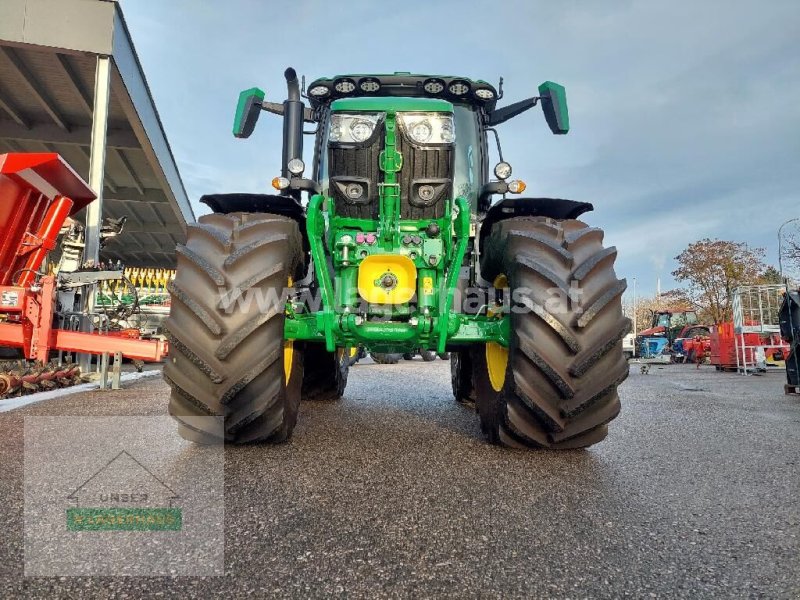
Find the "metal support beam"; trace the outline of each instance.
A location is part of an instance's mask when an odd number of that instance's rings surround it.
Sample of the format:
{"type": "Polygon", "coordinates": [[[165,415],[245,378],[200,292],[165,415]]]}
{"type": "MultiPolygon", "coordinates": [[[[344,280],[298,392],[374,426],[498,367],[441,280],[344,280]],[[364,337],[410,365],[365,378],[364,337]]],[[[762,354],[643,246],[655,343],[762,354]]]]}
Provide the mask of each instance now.
{"type": "Polygon", "coordinates": [[[69,131],[70,129],[66,121],[60,113],[55,104],[45,91],[44,86],[38,81],[30,70],[24,63],[14,49],[6,46],[0,46],[0,54],[4,54],[22,80],[25,86],[34,98],[42,107],[56,124],[65,131],[69,131]]]}
{"type": "MultiPolygon", "coordinates": [[[[0,138],[6,138],[22,140],[44,140],[52,143],[69,144],[75,144],[85,146],[89,146],[91,142],[91,127],[75,125],[71,126],[70,131],[66,131],[51,123],[31,122],[28,129],[10,120],[2,120],[0,124],[0,138]]],[[[107,148],[139,149],[140,145],[134,133],[128,129],[108,129],[107,134],[107,148]]]]}
{"type": "MultiPolygon", "coordinates": [[[[118,186],[106,169],[104,184],[107,189],[113,194],[117,192],[118,186]]],[[[91,160],[89,154],[86,149],[82,146],[76,146],[79,153],[91,164],[91,160]]],[[[104,200],[107,199],[104,194],[104,200]]]]}
{"type": "Polygon", "coordinates": [[[154,188],[144,188],[141,196],[137,189],[128,187],[118,187],[113,195],[109,195],[105,198],[122,201],[128,201],[133,203],[138,206],[145,204],[155,204],[166,205],[168,201],[167,197],[162,190],[154,188]]]}
{"type": "Polygon", "coordinates": [[[140,195],[144,195],[144,188],[135,173],[129,161],[121,149],[111,149],[118,158],[124,169],[133,183],[140,195]]]}
{"type": "Polygon", "coordinates": [[[4,111],[20,126],[26,129],[30,129],[30,123],[27,118],[25,118],[21,112],[16,106],[8,97],[3,88],[0,85],[0,108],[4,111]]]}
{"type": "Polygon", "coordinates": [[[2,142],[13,152],[24,152],[24,150],[20,144],[14,140],[7,139],[2,142]]]}
{"type": "Polygon", "coordinates": [[[56,53],[56,57],[61,65],[75,93],[86,113],[90,116],[93,114],[93,109],[91,96],[85,89],[72,65],[66,55],[60,53],[56,53]]]}
{"type": "MultiPolygon", "coordinates": [[[[128,233],[163,233],[173,235],[183,235],[183,229],[178,223],[164,225],[160,223],[143,221],[133,222],[129,219],[126,223],[123,230],[123,236],[128,233]]],[[[130,217],[130,213],[127,213],[130,217]]],[[[174,247],[172,249],[174,252],[174,247]]]]}
{"type": "Polygon", "coordinates": [[[162,227],[166,227],[166,223],[164,220],[160,215],[153,204],[148,204],[148,206],[153,214],[156,220],[156,222],[160,223],[162,227]]]}
{"type": "Polygon", "coordinates": [[[102,213],[106,150],[106,139],[108,112],[110,95],[110,82],[111,60],[109,56],[98,56],[96,62],[94,103],[90,157],[89,184],[97,195],[97,199],[86,208],[86,231],[84,255],[84,260],[97,262],[99,258],[100,229],[102,224],[102,213]]]}
{"type": "MultiPolygon", "coordinates": [[[[111,58],[107,56],[97,56],[96,64],[93,116],[90,152],[89,185],[97,195],[96,200],[87,206],[84,254],[84,261],[99,262],[100,231],[102,223],[107,127],[110,91],[111,58]]],[[[96,286],[86,286],[84,310],[88,313],[94,310],[96,286]]],[[[78,357],[81,368],[86,373],[91,365],[91,355],[82,354],[78,357]]]]}

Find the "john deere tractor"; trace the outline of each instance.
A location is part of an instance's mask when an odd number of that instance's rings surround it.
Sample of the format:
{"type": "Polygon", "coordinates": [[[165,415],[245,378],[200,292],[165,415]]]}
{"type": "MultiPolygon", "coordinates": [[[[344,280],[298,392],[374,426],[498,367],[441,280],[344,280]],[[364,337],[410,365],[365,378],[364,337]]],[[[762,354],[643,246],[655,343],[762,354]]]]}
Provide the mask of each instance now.
{"type": "Polygon", "coordinates": [[[318,79],[302,89],[294,69],[285,71],[289,97],[282,103],[268,102],[258,87],[240,93],[233,129],[235,137],[250,137],[262,110],[284,117],[281,173],[271,181],[276,194],[214,194],[200,199],[214,212],[189,226],[186,245],[177,248],[178,269],[171,287],[170,358],[163,374],[172,388],[170,408],[184,437],[200,443],[284,441],[292,435],[301,398],[332,400],[342,396],[348,375],[348,349],[360,347],[377,356],[421,351],[450,352],[453,393],[458,401],[474,403],[485,435],[493,443],[516,447],[579,448],[601,441],[620,409],[617,387],[629,373],[620,342],[630,327],[620,308],[625,282],[614,275],[615,249],[603,247],[603,232],[577,219],[593,205],[569,200],[520,196],[527,186],[520,180],[511,180],[512,166],[503,160],[496,127],[539,104],[552,133],[567,134],[569,127],[565,88],[550,81],[540,84],[537,96],[498,108],[503,86],[462,77],[409,74],[349,75],[318,79]],[[490,171],[489,144],[494,143],[501,161],[490,171]],[[305,135],[313,137],[313,151],[303,154],[305,135]]]}

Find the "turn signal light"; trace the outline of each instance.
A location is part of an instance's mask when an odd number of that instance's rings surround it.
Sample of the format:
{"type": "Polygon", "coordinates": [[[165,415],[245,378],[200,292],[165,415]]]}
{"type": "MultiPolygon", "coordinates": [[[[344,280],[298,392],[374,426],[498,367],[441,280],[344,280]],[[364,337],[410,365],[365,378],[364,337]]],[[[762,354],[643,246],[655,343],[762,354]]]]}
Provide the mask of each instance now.
{"type": "Polygon", "coordinates": [[[508,191],[512,193],[517,194],[524,192],[527,186],[524,181],[520,180],[515,180],[508,183],[508,191]]]}
{"type": "Polygon", "coordinates": [[[289,187],[290,182],[287,178],[281,177],[276,177],[272,180],[271,184],[273,188],[279,191],[283,190],[289,187]]]}

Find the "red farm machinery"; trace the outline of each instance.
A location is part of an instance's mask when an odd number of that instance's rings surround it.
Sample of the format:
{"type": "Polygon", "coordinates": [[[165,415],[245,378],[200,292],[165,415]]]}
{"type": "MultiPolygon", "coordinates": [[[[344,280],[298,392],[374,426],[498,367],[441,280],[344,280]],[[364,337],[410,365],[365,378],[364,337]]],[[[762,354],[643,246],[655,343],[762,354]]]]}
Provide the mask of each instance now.
{"type": "Polygon", "coordinates": [[[143,361],[160,361],[166,353],[166,345],[159,340],[145,340],[130,331],[116,331],[106,327],[94,332],[92,311],[76,310],[76,290],[87,290],[98,282],[121,278],[121,272],[99,269],[95,264],[91,268],[57,272],[47,262],[48,254],[56,248],[58,236],[68,218],[83,209],[95,199],[95,194],[61,157],[54,153],[9,153],[0,155],[0,346],[8,359],[11,354],[16,359],[0,363],[0,397],[69,385],[80,381],[80,370],[71,362],[50,362],[53,353],[79,353],[95,355],[110,355],[143,361]]]}
{"type": "Polygon", "coordinates": [[[695,362],[708,354],[710,349],[709,334],[709,328],[699,323],[696,312],[681,308],[671,308],[653,313],[651,327],[637,333],[637,355],[642,359],[660,362],[695,362]]]}

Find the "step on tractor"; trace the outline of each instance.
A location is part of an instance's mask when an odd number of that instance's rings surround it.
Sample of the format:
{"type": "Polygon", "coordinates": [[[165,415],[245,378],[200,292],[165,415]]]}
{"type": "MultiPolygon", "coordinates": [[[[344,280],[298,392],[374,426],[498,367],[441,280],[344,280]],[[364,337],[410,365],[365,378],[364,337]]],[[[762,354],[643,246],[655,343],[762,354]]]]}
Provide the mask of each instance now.
{"type": "Polygon", "coordinates": [[[539,104],[553,134],[567,134],[569,126],[565,88],[548,80],[539,86],[537,96],[499,107],[503,87],[462,77],[410,74],[347,75],[314,80],[306,90],[291,67],[284,72],[289,96],[283,103],[269,102],[257,87],[240,93],[232,131],[237,138],[249,137],[262,110],[283,117],[282,172],[271,181],[276,194],[213,194],[200,198],[213,212],[188,227],[187,243],[177,248],[177,273],[170,285],[172,304],[167,326],[171,355],[163,374],[172,389],[169,411],[178,420],[181,436],[199,443],[284,442],[293,433],[301,397],[332,400],[342,397],[348,374],[347,348],[361,347],[377,357],[427,351],[450,353],[453,394],[458,401],[474,403],[483,431],[490,442],[513,447],[582,448],[602,440],[621,407],[616,388],[630,372],[620,342],[631,328],[620,307],[626,283],[614,274],[615,248],[603,246],[603,232],[577,219],[593,205],[564,199],[519,196],[527,188],[521,180],[511,180],[512,168],[503,158],[496,127],[539,104]],[[310,169],[303,151],[304,134],[314,138],[310,169]],[[491,177],[488,148],[493,141],[500,157],[491,177]]]}

